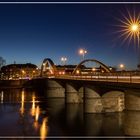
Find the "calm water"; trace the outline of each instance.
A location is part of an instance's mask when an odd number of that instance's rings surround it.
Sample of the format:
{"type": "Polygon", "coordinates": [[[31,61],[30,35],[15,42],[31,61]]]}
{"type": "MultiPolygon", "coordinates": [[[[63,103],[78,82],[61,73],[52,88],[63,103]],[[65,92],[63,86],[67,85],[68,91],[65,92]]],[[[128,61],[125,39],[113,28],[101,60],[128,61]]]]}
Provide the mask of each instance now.
{"type": "Polygon", "coordinates": [[[117,113],[95,114],[83,114],[83,104],[73,104],[65,105],[64,99],[52,99],[46,100],[44,94],[33,90],[17,89],[7,89],[0,92],[0,136],[31,136],[39,138],[43,140],[44,137],[51,136],[120,136],[131,135],[131,133],[135,133],[140,134],[140,127],[139,123],[140,113],[138,112],[129,112],[117,113]]]}

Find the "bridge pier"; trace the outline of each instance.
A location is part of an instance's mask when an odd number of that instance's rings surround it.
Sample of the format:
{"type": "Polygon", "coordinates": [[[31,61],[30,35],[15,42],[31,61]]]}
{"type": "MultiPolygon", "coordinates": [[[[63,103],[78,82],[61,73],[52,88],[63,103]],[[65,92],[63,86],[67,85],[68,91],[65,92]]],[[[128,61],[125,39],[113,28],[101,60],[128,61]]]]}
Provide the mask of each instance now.
{"type": "Polygon", "coordinates": [[[66,103],[81,103],[82,101],[81,96],[79,96],[78,92],[75,88],[71,83],[66,83],[66,93],[65,91],[66,97],[66,103]]]}
{"type": "Polygon", "coordinates": [[[47,81],[46,90],[47,94],[46,92],[47,96],[46,94],[47,98],[64,98],[65,96],[65,90],[57,81],[48,79],[47,81]]]}
{"type": "Polygon", "coordinates": [[[138,110],[139,112],[140,108],[140,93],[139,95],[140,91],[140,90],[127,90],[125,96],[125,104],[126,110],[138,110]]]}
{"type": "Polygon", "coordinates": [[[100,95],[99,94],[95,92],[95,90],[89,87],[85,87],[84,100],[84,113],[101,113],[103,108],[100,95]]]}

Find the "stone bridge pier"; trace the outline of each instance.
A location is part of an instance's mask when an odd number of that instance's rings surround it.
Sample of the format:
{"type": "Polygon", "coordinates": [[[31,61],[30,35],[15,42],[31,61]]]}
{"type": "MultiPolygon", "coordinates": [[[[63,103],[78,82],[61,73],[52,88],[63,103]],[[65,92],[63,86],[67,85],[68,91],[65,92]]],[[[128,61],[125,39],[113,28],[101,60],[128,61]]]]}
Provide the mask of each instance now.
{"type": "Polygon", "coordinates": [[[140,109],[140,90],[126,90],[125,93],[126,93],[125,96],[125,104],[126,110],[131,110],[129,111],[134,110],[135,110],[139,111],[140,109]]]}
{"type": "Polygon", "coordinates": [[[47,80],[46,83],[46,88],[45,86],[46,94],[47,98],[64,98],[65,96],[65,88],[61,85],[62,84],[57,81],[53,80],[47,80]]]}
{"type": "Polygon", "coordinates": [[[87,113],[101,113],[103,109],[103,104],[102,103],[101,96],[95,91],[94,87],[90,87],[88,86],[86,87],[85,85],[84,100],[84,112],[87,113]]]}
{"type": "Polygon", "coordinates": [[[66,83],[66,87],[65,90],[66,88],[65,95],[66,103],[82,103],[83,101],[83,87],[82,87],[79,89],[77,89],[77,88],[74,84],[70,83],[66,83]]]}
{"type": "MultiPolygon", "coordinates": [[[[83,104],[83,112],[86,113],[93,113],[112,112],[120,112],[124,110],[125,108],[125,93],[121,91],[117,90],[112,90],[102,93],[100,91],[101,89],[98,85],[98,89],[95,85],[94,87],[94,83],[91,84],[81,83],[69,81],[56,80],[52,79],[48,79],[46,83],[46,90],[47,98],[64,98],[66,104],[83,104]]],[[[131,100],[128,98],[131,98],[132,95],[130,95],[126,97],[126,108],[129,109],[133,108],[133,104],[131,107],[131,100]]]]}

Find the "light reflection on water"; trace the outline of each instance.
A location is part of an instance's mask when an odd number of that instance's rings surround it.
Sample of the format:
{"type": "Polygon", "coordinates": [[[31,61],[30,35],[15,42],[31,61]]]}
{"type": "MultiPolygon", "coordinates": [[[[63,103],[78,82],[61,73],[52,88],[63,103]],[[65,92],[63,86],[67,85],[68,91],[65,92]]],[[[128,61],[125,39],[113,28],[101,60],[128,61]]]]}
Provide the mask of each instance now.
{"type": "Polygon", "coordinates": [[[38,121],[40,112],[40,109],[38,105],[35,110],[35,121],[38,121]]]}
{"type": "Polygon", "coordinates": [[[2,104],[3,102],[3,92],[2,90],[0,94],[1,102],[2,104]]]}
{"type": "Polygon", "coordinates": [[[32,102],[31,115],[34,116],[35,116],[35,95],[33,94],[32,98],[32,102]]]}
{"type": "Polygon", "coordinates": [[[24,101],[25,99],[24,90],[23,88],[21,95],[21,109],[20,109],[22,116],[24,112],[24,101]]]}
{"type": "Polygon", "coordinates": [[[139,120],[140,116],[140,112],[130,111],[125,112],[121,113],[116,113],[94,114],[83,114],[83,104],[69,104],[65,105],[64,99],[51,99],[47,100],[42,94],[34,90],[18,89],[7,89],[0,92],[1,103],[0,106],[0,136],[36,136],[43,140],[48,136],[119,136],[140,135],[140,122],[139,120]]]}
{"type": "Polygon", "coordinates": [[[42,124],[40,128],[40,136],[41,140],[44,140],[46,137],[48,133],[48,128],[47,124],[48,122],[48,118],[44,118],[42,124]]]}

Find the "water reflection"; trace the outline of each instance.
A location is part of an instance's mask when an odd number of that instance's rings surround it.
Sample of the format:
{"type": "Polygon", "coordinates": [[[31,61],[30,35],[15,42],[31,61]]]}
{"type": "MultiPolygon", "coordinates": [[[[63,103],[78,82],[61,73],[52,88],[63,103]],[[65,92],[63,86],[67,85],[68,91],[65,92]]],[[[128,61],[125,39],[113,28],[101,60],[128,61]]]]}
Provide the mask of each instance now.
{"type": "Polygon", "coordinates": [[[82,107],[83,109],[83,104],[67,104],[66,107],[66,120],[68,125],[71,125],[76,122],[74,121],[77,119],[80,123],[81,125],[83,122],[83,112],[82,107]]]}
{"type": "Polygon", "coordinates": [[[34,121],[33,126],[34,127],[37,132],[39,128],[39,122],[35,121],[34,121]]]}
{"type": "Polygon", "coordinates": [[[85,135],[88,136],[96,136],[100,135],[102,128],[103,117],[102,114],[85,114],[84,117],[85,131],[85,135]]]}
{"type": "Polygon", "coordinates": [[[36,136],[40,137],[40,139],[44,140],[48,136],[111,136],[140,135],[140,112],[132,111],[122,113],[88,114],[83,114],[83,104],[69,104],[65,105],[65,99],[50,99],[52,100],[45,99],[43,94],[31,89],[4,89],[3,92],[0,92],[0,98],[1,102],[3,102],[0,106],[0,136],[36,136]]]}
{"type": "Polygon", "coordinates": [[[24,110],[24,106],[25,94],[24,96],[25,92],[24,94],[24,88],[21,93],[22,93],[21,96],[21,106],[20,111],[23,116],[24,110]]]}
{"type": "Polygon", "coordinates": [[[104,114],[103,119],[102,128],[103,128],[102,130],[105,135],[114,136],[120,136],[124,135],[123,128],[123,124],[122,120],[124,119],[124,115],[122,111],[122,113],[117,112],[119,113],[115,112],[117,113],[108,113],[104,114]]]}
{"type": "Polygon", "coordinates": [[[38,122],[40,111],[39,105],[38,104],[36,108],[36,104],[34,104],[38,102],[35,100],[36,98],[34,93],[33,92],[32,99],[32,105],[30,113],[31,113],[31,116],[35,117],[34,121],[33,126],[37,132],[38,128],[39,130],[39,122],[38,122]]]}
{"type": "Polygon", "coordinates": [[[40,139],[43,140],[45,139],[48,134],[48,127],[47,122],[48,124],[48,118],[44,118],[42,124],[40,128],[40,139]]]}
{"type": "Polygon", "coordinates": [[[125,116],[124,123],[124,127],[125,135],[136,136],[140,136],[140,112],[138,111],[126,111],[125,116]]]}
{"type": "Polygon", "coordinates": [[[35,95],[33,94],[32,98],[32,102],[31,115],[34,116],[35,116],[35,95]]]}
{"type": "Polygon", "coordinates": [[[3,103],[3,101],[4,95],[2,90],[0,95],[1,99],[1,103],[3,103]]]}
{"type": "Polygon", "coordinates": [[[35,121],[38,121],[40,112],[40,110],[39,106],[36,107],[35,116],[35,121]]]}

